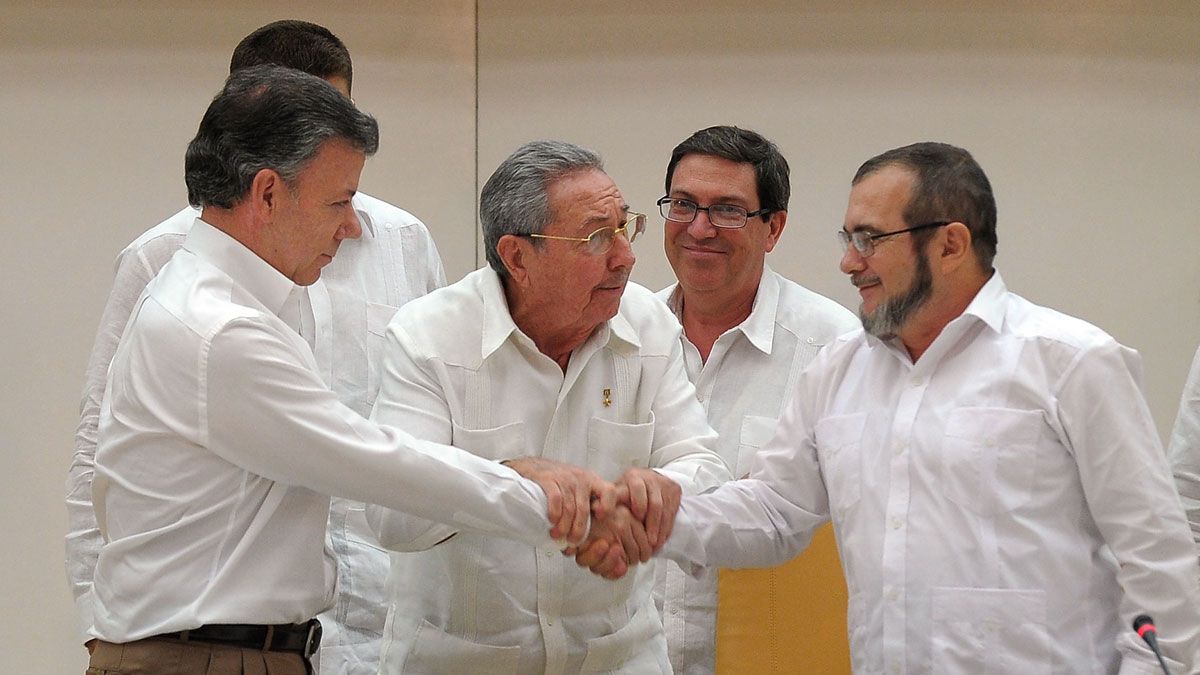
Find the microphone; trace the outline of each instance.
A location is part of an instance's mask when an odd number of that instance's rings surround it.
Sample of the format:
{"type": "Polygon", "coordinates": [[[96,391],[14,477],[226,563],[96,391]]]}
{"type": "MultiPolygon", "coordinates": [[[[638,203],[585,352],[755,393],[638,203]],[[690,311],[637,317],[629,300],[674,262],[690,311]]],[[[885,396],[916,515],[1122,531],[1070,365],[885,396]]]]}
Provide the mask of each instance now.
{"type": "Polygon", "coordinates": [[[1165,675],[1171,675],[1157,642],[1157,632],[1152,619],[1149,615],[1141,614],[1134,619],[1132,625],[1134,630],[1149,646],[1156,656],[1165,675]]]}

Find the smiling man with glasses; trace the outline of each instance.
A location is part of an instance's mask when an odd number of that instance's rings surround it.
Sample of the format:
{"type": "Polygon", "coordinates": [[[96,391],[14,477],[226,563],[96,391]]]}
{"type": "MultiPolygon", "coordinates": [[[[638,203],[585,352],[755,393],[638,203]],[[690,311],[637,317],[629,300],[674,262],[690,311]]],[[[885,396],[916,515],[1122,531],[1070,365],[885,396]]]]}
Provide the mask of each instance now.
{"type": "MultiPolygon", "coordinates": [[[[776,146],[758,133],[730,126],[717,126],[698,131],[675,148],[666,171],[666,195],[657,202],[664,221],[664,245],[678,282],[658,293],[683,324],[680,341],[687,370],[710,422],[719,435],[717,450],[738,476],[745,476],[758,449],[769,439],[800,371],[828,341],[856,326],[853,314],[839,304],[783,277],[766,264],[766,256],[778,242],[786,223],[790,184],[788,164],[776,146]]],[[[674,564],[662,564],[657,571],[656,597],[663,614],[674,672],[696,675],[715,671],[718,572],[713,570],[697,578],[688,577],[674,564]]],[[[829,538],[793,567],[727,575],[724,587],[734,603],[770,587],[769,602],[825,607],[826,623],[844,625],[844,601],[824,597],[837,591],[797,582],[801,571],[840,575],[836,553],[829,538]]],[[[757,645],[789,648],[797,638],[766,622],[753,624],[754,639],[722,648],[748,650],[757,645]]],[[[839,648],[827,641],[814,649],[826,653],[839,648]]],[[[845,661],[846,646],[842,637],[840,650],[845,661]]]]}
{"type": "MultiPolygon", "coordinates": [[[[729,478],[726,466],[712,450],[716,439],[685,375],[677,321],[651,292],[627,281],[635,261],[632,244],[645,229],[645,216],[631,211],[595,153],[568,143],[539,140],[520,147],[498,167],[481,191],[480,215],[489,266],[402,309],[388,327],[381,391],[373,415],[376,420],[402,425],[421,438],[436,439],[531,474],[568,467],[616,484],[627,497],[613,515],[591,522],[592,535],[605,539],[613,576],[621,575],[629,563],[646,561],[668,535],[681,492],[695,493],[729,478]]],[[[369,517],[384,545],[409,554],[393,556],[391,632],[382,656],[383,672],[478,673],[669,672],[667,647],[651,595],[652,566],[641,566],[618,583],[596,578],[559,553],[442,526],[382,508],[370,508],[369,517]]]]}

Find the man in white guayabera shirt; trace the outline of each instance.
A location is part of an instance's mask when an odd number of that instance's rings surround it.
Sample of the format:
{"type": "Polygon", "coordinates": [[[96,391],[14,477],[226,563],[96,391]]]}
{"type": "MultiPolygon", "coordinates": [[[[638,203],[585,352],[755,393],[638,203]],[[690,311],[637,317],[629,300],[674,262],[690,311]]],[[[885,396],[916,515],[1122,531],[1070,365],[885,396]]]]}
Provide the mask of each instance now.
{"type": "MultiPolygon", "coordinates": [[[[715,438],[685,374],[677,320],[647,289],[626,282],[635,260],[630,242],[644,229],[645,216],[631,211],[595,153],[565,142],[541,141],[525,144],[500,164],[481,191],[480,214],[489,266],[403,307],[389,325],[382,384],[372,419],[409,430],[416,436],[517,465],[548,458],[588,468],[630,492],[630,517],[645,525],[623,549],[633,561],[645,561],[670,529],[656,513],[675,511],[680,492],[695,493],[730,478],[725,465],[712,449],[715,438]]],[[[394,556],[391,578],[393,609],[381,659],[383,673],[477,673],[671,672],[662,627],[652,599],[652,566],[642,566],[618,582],[597,578],[559,554],[516,542],[436,524],[382,508],[368,507],[383,545],[405,552],[394,556]]]]}
{"type": "MultiPolygon", "coordinates": [[[[304,298],[303,329],[316,333],[314,352],[323,379],[343,403],[364,417],[368,415],[378,387],[378,364],[384,326],[399,305],[445,284],[444,272],[433,241],[425,225],[408,212],[359,192],[351,199],[360,223],[361,237],[344,240],[335,259],[322,272],[321,284],[310,285],[304,298]]],[[[200,211],[190,206],[139,236],[119,254],[113,287],[106,304],[89,363],[66,500],[72,524],[67,539],[67,570],[79,611],[81,635],[85,641],[92,624],[92,579],[96,556],[102,543],[91,502],[92,467],[96,444],[96,429],[108,369],[120,336],[142,290],[181,246],[200,211]]],[[[324,630],[320,654],[321,670],[327,675],[372,675],[377,671],[379,649],[386,613],[387,553],[379,549],[365,521],[363,503],[337,497],[330,504],[329,538],[339,566],[336,603],[320,615],[324,630]]],[[[325,79],[349,98],[353,72],[350,55],[344,43],[326,28],[305,21],[285,20],[267,24],[251,33],[234,48],[230,71],[266,63],[291,67],[325,79]]]]}
{"type": "MultiPolygon", "coordinates": [[[[666,195],[658,201],[664,221],[664,247],[678,281],[659,293],[682,323],[681,341],[686,369],[719,439],[717,449],[736,477],[745,476],[755,453],[772,435],[786,399],[794,389],[800,372],[826,343],[858,325],[853,314],[837,303],[786,279],[766,265],[766,255],[778,242],[786,225],[790,185],[788,164],[776,146],[758,133],[730,126],[715,126],[698,131],[674,148],[666,173],[666,195]]],[[[656,567],[656,598],[660,603],[674,672],[693,675],[715,671],[717,570],[708,570],[697,579],[684,574],[676,564],[663,562],[656,567]]],[[[804,587],[781,587],[790,602],[804,603],[804,587]]],[[[837,571],[836,555],[823,561],[837,571]]]]}
{"type": "Polygon", "coordinates": [[[580,468],[550,469],[529,482],[509,467],[371,423],[337,400],[320,376],[303,315],[303,287],[315,283],[344,240],[362,236],[353,200],[365,158],[378,148],[377,124],[328,82],[299,71],[272,65],[236,70],[206,112],[184,158],[189,201],[202,209],[180,249],[147,287],[134,309],[112,362],[100,418],[93,497],[103,544],[95,568],[92,673],[307,673],[320,628],[314,616],[334,601],[336,562],[325,545],[330,493],[407,510],[440,521],[553,549],[557,540],[580,541],[588,528],[589,497],[599,498],[598,516],[612,511],[617,490],[580,468]]]}
{"type": "Polygon", "coordinates": [[[814,528],[832,517],[850,592],[848,617],[853,668],[858,673],[1161,673],[1155,657],[1129,626],[1144,611],[1157,618],[1160,644],[1173,672],[1192,672],[1200,628],[1197,558],[1163,450],[1140,387],[1140,358],[1094,326],[1024,300],[1008,290],[992,263],[996,249],[995,204],[988,179],[968,152],[942,143],[920,143],[888,151],[864,163],[853,182],[841,236],[846,249],[840,266],[860,292],[863,329],[840,337],[825,347],[801,376],[775,436],[752,462],[750,476],[683,502],[663,554],[686,565],[753,566],[781,562],[804,548],[814,528]]]}

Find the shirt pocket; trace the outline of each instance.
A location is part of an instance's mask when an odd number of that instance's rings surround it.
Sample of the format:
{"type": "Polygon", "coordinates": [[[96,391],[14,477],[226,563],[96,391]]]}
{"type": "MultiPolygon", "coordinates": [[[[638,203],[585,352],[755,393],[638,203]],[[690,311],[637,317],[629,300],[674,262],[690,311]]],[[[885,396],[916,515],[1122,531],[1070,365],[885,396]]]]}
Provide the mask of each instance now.
{"type": "Polygon", "coordinates": [[[386,617],[388,596],[386,581],[389,568],[389,557],[387,552],[379,547],[378,542],[366,521],[364,503],[333,498],[331,509],[331,531],[335,511],[344,511],[345,516],[339,532],[333,534],[333,547],[338,556],[338,591],[337,610],[345,609],[345,625],[377,633],[382,631],[386,617]]]}
{"type": "Polygon", "coordinates": [[[525,455],[523,423],[518,421],[497,427],[481,429],[468,429],[452,422],[452,434],[451,445],[470,452],[480,457],[500,461],[511,459],[525,455]]]}
{"type": "Polygon", "coordinates": [[[587,442],[588,453],[587,467],[606,480],[614,481],[629,468],[648,466],[651,452],[655,425],[652,411],[649,422],[637,424],[620,423],[598,418],[591,418],[588,423],[587,442]]]}
{"type": "Polygon", "coordinates": [[[368,401],[374,401],[380,386],[380,374],[385,343],[386,328],[399,308],[390,305],[367,302],[365,308],[367,362],[366,366],[367,370],[368,401]]]}
{"type": "Polygon", "coordinates": [[[819,421],[814,430],[819,460],[834,515],[841,516],[858,504],[861,496],[862,470],[862,442],[867,416],[865,412],[856,414],[828,417],[819,421]]]}
{"type": "Polygon", "coordinates": [[[504,675],[517,673],[521,648],[517,646],[496,646],[474,643],[444,631],[423,619],[414,637],[413,644],[406,657],[401,672],[408,674],[431,675],[446,673],[462,673],[485,672],[504,675]]]}
{"type": "Polygon", "coordinates": [[[578,672],[585,673],[595,673],[621,671],[631,658],[639,655],[648,645],[652,645],[656,635],[661,635],[663,629],[656,613],[649,611],[648,607],[642,606],[625,625],[610,634],[595,638],[586,641],[586,655],[578,672]]]}
{"type": "Polygon", "coordinates": [[[1031,675],[1051,673],[1051,660],[1046,623],[1046,598],[1043,590],[934,587],[931,592],[932,629],[930,636],[930,658],[932,675],[970,673],[1019,673],[1031,675]]]}
{"type": "Polygon", "coordinates": [[[947,422],[941,455],[941,478],[942,488],[947,497],[963,508],[983,516],[993,516],[1019,508],[1029,500],[1039,464],[1038,444],[1044,427],[1040,411],[980,407],[953,409],[947,422]]]}
{"type": "Polygon", "coordinates": [[[745,415],[740,428],[738,453],[736,458],[734,476],[736,478],[743,478],[749,472],[754,456],[773,436],[778,422],[778,418],[752,415],[745,415]]]}

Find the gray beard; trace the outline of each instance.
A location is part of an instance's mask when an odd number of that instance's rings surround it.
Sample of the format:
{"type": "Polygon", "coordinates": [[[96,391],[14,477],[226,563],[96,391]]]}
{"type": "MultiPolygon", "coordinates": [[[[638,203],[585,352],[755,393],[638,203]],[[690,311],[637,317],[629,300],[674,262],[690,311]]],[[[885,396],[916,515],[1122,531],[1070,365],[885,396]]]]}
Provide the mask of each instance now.
{"type": "Polygon", "coordinates": [[[859,308],[859,317],[866,332],[882,340],[888,340],[895,338],[914,312],[927,302],[932,292],[932,276],[928,259],[923,255],[918,255],[916,274],[910,287],[902,296],[886,299],[870,314],[865,313],[861,304],[859,308]]]}

